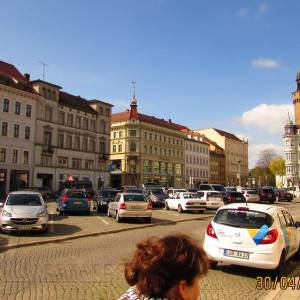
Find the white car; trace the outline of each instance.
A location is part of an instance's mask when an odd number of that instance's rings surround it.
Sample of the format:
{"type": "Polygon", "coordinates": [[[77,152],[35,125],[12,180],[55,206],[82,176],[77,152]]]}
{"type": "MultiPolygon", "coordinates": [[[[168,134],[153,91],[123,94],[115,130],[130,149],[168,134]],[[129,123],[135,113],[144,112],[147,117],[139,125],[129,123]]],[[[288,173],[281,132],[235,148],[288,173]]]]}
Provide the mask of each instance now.
{"type": "Polygon", "coordinates": [[[211,222],[208,226],[204,242],[204,248],[212,262],[210,266],[214,267],[220,262],[237,265],[265,269],[273,269],[277,275],[283,276],[286,271],[286,261],[294,255],[300,257],[300,222],[295,222],[289,213],[285,208],[263,204],[245,203],[233,203],[220,208],[211,222]]]}
{"type": "Polygon", "coordinates": [[[223,199],[221,193],[216,191],[198,191],[197,194],[198,197],[206,201],[206,208],[218,209],[219,208],[224,205],[223,199]]]}
{"type": "Polygon", "coordinates": [[[170,209],[176,210],[181,213],[185,211],[197,211],[201,213],[205,212],[206,206],[206,201],[199,198],[195,193],[187,192],[181,192],[165,200],[165,207],[167,210],[170,209]]]}
{"type": "Polygon", "coordinates": [[[259,196],[257,192],[253,190],[243,190],[243,192],[242,192],[244,196],[245,197],[247,202],[260,202],[260,200],[259,196]]]}
{"type": "Polygon", "coordinates": [[[171,188],[167,190],[167,194],[169,194],[169,197],[173,197],[174,196],[178,193],[183,192],[187,192],[187,190],[185,189],[173,188],[171,188]]]}

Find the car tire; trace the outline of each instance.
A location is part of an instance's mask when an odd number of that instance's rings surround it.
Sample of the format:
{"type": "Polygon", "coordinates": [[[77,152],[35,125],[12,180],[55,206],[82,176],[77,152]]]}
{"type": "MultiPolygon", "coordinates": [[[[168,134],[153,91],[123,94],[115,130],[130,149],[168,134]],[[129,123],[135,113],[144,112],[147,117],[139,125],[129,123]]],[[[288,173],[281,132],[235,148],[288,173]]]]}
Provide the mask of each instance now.
{"type": "Polygon", "coordinates": [[[63,216],[62,215],[64,214],[62,210],[59,209],[59,215],[63,216]]]}
{"type": "Polygon", "coordinates": [[[218,263],[218,261],[210,261],[209,267],[211,268],[209,269],[217,269],[218,263]]]}
{"type": "Polygon", "coordinates": [[[121,223],[121,217],[120,219],[119,214],[120,213],[116,212],[116,219],[117,223],[121,223]]]}
{"type": "Polygon", "coordinates": [[[183,210],[181,205],[179,203],[178,207],[178,211],[179,213],[183,213],[183,210]]]}
{"type": "Polygon", "coordinates": [[[285,258],[285,254],[286,253],[282,252],[278,265],[276,269],[274,269],[274,276],[281,276],[279,277],[285,276],[286,272],[287,272],[287,268],[285,258]]]}
{"type": "Polygon", "coordinates": [[[43,233],[47,233],[49,229],[49,226],[48,226],[40,231],[43,233]]]}
{"type": "Polygon", "coordinates": [[[168,210],[169,210],[169,207],[167,201],[165,204],[165,209],[168,210]]]}

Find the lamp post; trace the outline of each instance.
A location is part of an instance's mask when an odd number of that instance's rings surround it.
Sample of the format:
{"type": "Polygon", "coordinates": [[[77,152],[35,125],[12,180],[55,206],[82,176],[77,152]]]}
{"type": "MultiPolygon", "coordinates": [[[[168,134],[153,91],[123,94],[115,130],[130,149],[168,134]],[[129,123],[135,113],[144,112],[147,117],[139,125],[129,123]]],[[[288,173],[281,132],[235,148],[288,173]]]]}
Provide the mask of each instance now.
{"type": "Polygon", "coordinates": [[[241,160],[239,160],[238,163],[238,176],[239,186],[241,186],[241,172],[240,168],[241,160]]]}

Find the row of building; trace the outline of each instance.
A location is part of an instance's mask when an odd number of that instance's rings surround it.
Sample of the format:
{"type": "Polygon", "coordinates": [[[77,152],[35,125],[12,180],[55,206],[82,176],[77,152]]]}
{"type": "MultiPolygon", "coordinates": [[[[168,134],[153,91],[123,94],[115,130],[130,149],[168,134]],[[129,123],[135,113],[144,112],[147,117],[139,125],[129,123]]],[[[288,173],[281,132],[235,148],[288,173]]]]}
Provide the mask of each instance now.
{"type": "Polygon", "coordinates": [[[49,187],[54,190],[60,190],[67,179],[90,180],[96,189],[106,186],[139,185],[145,182],[155,182],[165,186],[181,187],[186,186],[196,186],[202,183],[221,183],[225,185],[246,185],[248,169],[248,143],[227,132],[212,128],[193,130],[174,122],[139,113],[136,99],[134,94],[128,111],[112,114],[112,104],[95,99],[89,100],[64,92],[60,86],[41,80],[30,80],[29,74],[23,74],[13,65],[0,61],[0,195],[26,186],[49,187]]]}

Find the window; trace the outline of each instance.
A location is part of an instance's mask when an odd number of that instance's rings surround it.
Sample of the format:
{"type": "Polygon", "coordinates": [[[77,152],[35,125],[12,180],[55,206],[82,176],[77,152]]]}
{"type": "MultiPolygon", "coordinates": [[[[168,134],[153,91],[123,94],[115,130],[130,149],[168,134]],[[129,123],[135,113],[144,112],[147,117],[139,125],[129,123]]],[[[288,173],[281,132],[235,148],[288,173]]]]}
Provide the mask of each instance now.
{"type": "Polygon", "coordinates": [[[88,129],[88,119],[87,118],[83,118],[83,129],[86,130],[88,129]]]}
{"type": "Polygon", "coordinates": [[[3,108],[3,112],[9,112],[9,100],[8,99],[4,99],[3,108]]]}
{"type": "Polygon", "coordinates": [[[106,111],[106,116],[108,116],[109,118],[110,114],[110,109],[107,108],[106,111]]]}
{"type": "Polygon", "coordinates": [[[74,159],[73,157],[72,162],[72,168],[75,169],[80,169],[81,167],[81,159],[74,159]]]}
{"type": "Polygon", "coordinates": [[[76,150],[80,150],[80,137],[79,136],[75,136],[75,138],[74,143],[75,143],[74,147],[76,150]]]}
{"type": "Polygon", "coordinates": [[[75,126],[76,128],[80,128],[81,126],[81,117],[79,116],[75,116],[75,126]]]}
{"type": "Polygon", "coordinates": [[[29,157],[29,152],[28,151],[24,151],[24,165],[28,165],[29,157]]]}
{"type": "Polygon", "coordinates": [[[119,138],[123,138],[123,131],[120,131],[119,134],[119,138]]]}
{"type": "Polygon", "coordinates": [[[14,148],[12,155],[12,163],[16,164],[18,160],[18,150],[15,150],[14,148]]]}
{"type": "Polygon", "coordinates": [[[43,97],[47,98],[46,97],[46,90],[44,86],[42,89],[42,93],[43,97]]]}
{"type": "Polygon", "coordinates": [[[116,145],[113,145],[113,153],[116,153],[116,145]]]}
{"type": "Polygon", "coordinates": [[[95,152],[95,141],[96,140],[92,139],[90,141],[90,150],[91,152],[95,152]]]}
{"type": "MultiPolygon", "coordinates": [[[[152,133],[149,133],[149,139],[152,139],[152,133]]],[[[131,136],[133,136],[132,134],[131,136]]]]}
{"type": "Polygon", "coordinates": [[[105,153],[105,147],[106,149],[105,145],[105,142],[103,141],[101,141],[99,145],[99,152],[101,153],[105,153]]]}
{"type": "Polygon", "coordinates": [[[59,111],[58,119],[58,123],[60,124],[64,124],[65,114],[65,112],[61,111],[59,111]]]}
{"type": "Polygon", "coordinates": [[[26,117],[31,117],[31,105],[26,105],[26,117]]]}
{"type": "Polygon", "coordinates": [[[73,127],[73,115],[68,113],[67,116],[67,126],[73,127]]]}
{"type": "Polygon", "coordinates": [[[85,170],[93,170],[93,160],[85,160],[85,170]]]}
{"type": "Polygon", "coordinates": [[[82,151],[87,151],[88,139],[87,138],[83,138],[82,147],[82,151]]]}
{"type": "Polygon", "coordinates": [[[52,100],[56,100],[56,95],[55,91],[52,91],[52,100]]]}
{"type": "Polygon", "coordinates": [[[95,131],[95,120],[90,120],[90,129],[91,131],[95,131]]]}
{"type": "Polygon", "coordinates": [[[15,105],[15,114],[20,115],[21,107],[21,103],[20,102],[16,102],[15,105]]]}
{"type": "Polygon", "coordinates": [[[8,123],[6,122],[2,122],[2,136],[7,136],[8,128],[8,123]]]}
{"type": "Polygon", "coordinates": [[[113,138],[116,139],[117,137],[117,132],[113,132],[113,138]]]}
{"type": "Polygon", "coordinates": [[[20,126],[17,124],[15,124],[14,127],[14,137],[17,138],[19,137],[19,132],[20,126]]]}
{"type": "Polygon", "coordinates": [[[41,155],[41,162],[42,166],[52,166],[52,156],[50,155],[41,155]]]}
{"type": "Polygon", "coordinates": [[[43,145],[46,146],[50,146],[51,144],[52,136],[51,132],[44,132],[43,141],[43,145]]]}
{"type": "Polygon", "coordinates": [[[66,140],[66,148],[71,149],[72,147],[72,136],[71,135],[67,135],[66,140]]]}
{"type": "Polygon", "coordinates": [[[144,152],[147,153],[147,145],[144,145],[144,152]]]}
{"type": "Polygon", "coordinates": [[[100,106],[99,109],[100,114],[103,115],[103,107],[100,106]]]}
{"type": "Polygon", "coordinates": [[[122,152],[122,145],[118,145],[118,152],[122,152]]]}
{"type": "Polygon", "coordinates": [[[26,126],[25,129],[25,139],[30,139],[30,127],[26,126]]]}
{"type": "Polygon", "coordinates": [[[68,168],[68,158],[66,157],[58,157],[58,163],[59,167],[68,168]]]}
{"type": "Polygon", "coordinates": [[[63,133],[59,133],[58,136],[57,144],[59,148],[63,148],[64,146],[64,134],[63,133]]]}
{"type": "Polygon", "coordinates": [[[147,132],[144,132],[144,138],[147,139],[147,132]]]}
{"type": "Polygon", "coordinates": [[[52,109],[50,108],[46,108],[45,111],[45,120],[51,122],[52,120],[52,109]]]}
{"type": "Polygon", "coordinates": [[[49,88],[47,91],[47,98],[50,99],[51,99],[51,92],[49,88]]]}
{"type": "Polygon", "coordinates": [[[106,122],[103,120],[101,120],[100,125],[100,132],[102,133],[106,133],[106,122]]]}
{"type": "MultiPolygon", "coordinates": [[[[129,136],[134,137],[136,137],[136,130],[129,130],[129,136]]],[[[150,136],[152,136],[151,133],[150,136]]]]}
{"type": "Polygon", "coordinates": [[[6,149],[4,148],[0,148],[0,163],[2,163],[6,162],[6,149]]]}

